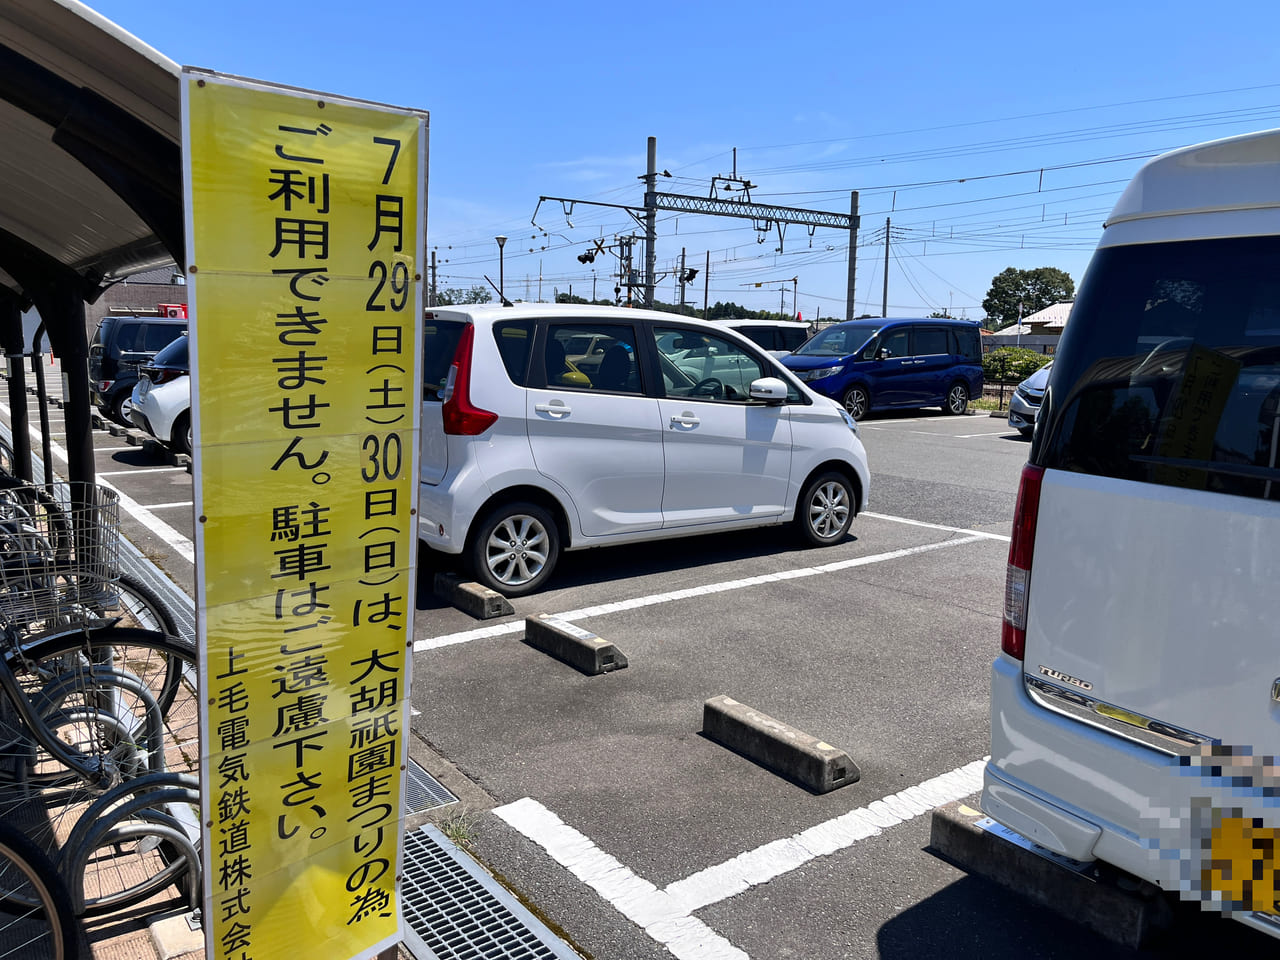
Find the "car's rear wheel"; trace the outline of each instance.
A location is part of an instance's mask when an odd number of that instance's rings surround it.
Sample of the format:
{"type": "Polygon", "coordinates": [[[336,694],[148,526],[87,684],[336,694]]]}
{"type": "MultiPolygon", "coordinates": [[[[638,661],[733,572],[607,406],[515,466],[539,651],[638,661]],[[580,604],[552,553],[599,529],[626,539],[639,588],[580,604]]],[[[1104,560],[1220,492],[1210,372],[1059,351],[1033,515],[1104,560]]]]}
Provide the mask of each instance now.
{"type": "Polygon", "coordinates": [[[558,529],[552,517],[544,508],[530,502],[513,502],[493,508],[477,524],[469,552],[470,568],[479,583],[509,597],[526,595],[540,590],[548,581],[557,561],[560,550],[558,529]]]}
{"type": "Polygon", "coordinates": [[[180,415],[175,422],[172,430],[170,446],[176,452],[190,455],[192,451],[192,430],[190,413],[188,412],[180,415]]]}
{"type": "Polygon", "coordinates": [[[854,420],[862,420],[869,411],[869,397],[865,388],[855,385],[846,392],[843,399],[844,408],[854,420]]]}
{"type": "Polygon", "coordinates": [[[855,512],[855,497],[852,485],[847,477],[837,471],[828,471],[813,478],[806,486],[797,505],[795,524],[802,537],[810,544],[816,546],[828,546],[845,538],[855,512]]]}
{"type": "Polygon", "coordinates": [[[945,414],[960,415],[966,413],[969,402],[969,391],[967,385],[961,381],[956,381],[949,388],[943,410],[945,414]]]}
{"type": "Polygon", "coordinates": [[[108,413],[109,419],[126,426],[133,426],[128,415],[131,408],[131,390],[122,390],[111,401],[108,413]]]}

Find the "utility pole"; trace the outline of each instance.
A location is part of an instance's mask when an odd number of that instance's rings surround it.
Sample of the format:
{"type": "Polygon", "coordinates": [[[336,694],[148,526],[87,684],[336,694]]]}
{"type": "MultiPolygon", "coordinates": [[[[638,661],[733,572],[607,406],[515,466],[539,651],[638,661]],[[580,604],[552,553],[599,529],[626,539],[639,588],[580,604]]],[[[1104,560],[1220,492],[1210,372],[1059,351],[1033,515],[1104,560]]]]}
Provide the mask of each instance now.
{"type": "Polygon", "coordinates": [[[857,229],[859,222],[859,191],[851,191],[851,197],[847,284],[846,307],[846,320],[854,320],[855,306],[857,229]]]}
{"type": "Polygon", "coordinates": [[[780,308],[779,312],[780,318],[785,315],[785,287],[780,287],[780,308]]]}
{"type": "Polygon", "coordinates": [[[431,264],[430,268],[431,274],[431,279],[428,306],[435,307],[437,302],[437,254],[434,248],[431,252],[431,264]]]}
{"type": "Polygon", "coordinates": [[[686,267],[685,269],[686,257],[686,248],[682,247],[680,266],[678,276],[678,307],[679,313],[683,315],[684,311],[685,303],[686,267]]]}
{"type": "Polygon", "coordinates": [[[656,137],[649,137],[647,141],[647,169],[645,177],[645,229],[646,247],[644,297],[643,305],[647,308],[653,308],[654,296],[656,254],[656,220],[657,206],[650,201],[656,190],[656,137]]]}
{"type": "Polygon", "coordinates": [[[890,218],[886,218],[885,237],[885,248],[884,271],[883,285],[882,316],[887,318],[888,287],[889,283],[888,276],[889,267],[890,239],[890,218]]]}
{"type": "Polygon", "coordinates": [[[798,275],[792,279],[793,287],[793,318],[798,316],[798,275]]]}
{"type": "Polygon", "coordinates": [[[708,303],[710,263],[710,253],[708,249],[706,253],[706,258],[704,278],[704,298],[703,319],[708,320],[708,303]]]}

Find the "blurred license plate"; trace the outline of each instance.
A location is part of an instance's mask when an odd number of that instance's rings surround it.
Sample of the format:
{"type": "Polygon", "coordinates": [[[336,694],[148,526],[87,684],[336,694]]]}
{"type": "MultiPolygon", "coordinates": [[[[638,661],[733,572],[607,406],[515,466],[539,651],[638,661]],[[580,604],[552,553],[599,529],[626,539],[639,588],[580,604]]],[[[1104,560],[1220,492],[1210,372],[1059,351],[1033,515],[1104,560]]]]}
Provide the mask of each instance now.
{"type": "Polygon", "coordinates": [[[1209,861],[1202,868],[1202,881],[1207,888],[1222,895],[1223,899],[1242,905],[1243,909],[1269,914],[1277,914],[1277,871],[1280,867],[1280,830],[1266,827],[1252,818],[1223,817],[1218,825],[1213,828],[1209,861]]]}

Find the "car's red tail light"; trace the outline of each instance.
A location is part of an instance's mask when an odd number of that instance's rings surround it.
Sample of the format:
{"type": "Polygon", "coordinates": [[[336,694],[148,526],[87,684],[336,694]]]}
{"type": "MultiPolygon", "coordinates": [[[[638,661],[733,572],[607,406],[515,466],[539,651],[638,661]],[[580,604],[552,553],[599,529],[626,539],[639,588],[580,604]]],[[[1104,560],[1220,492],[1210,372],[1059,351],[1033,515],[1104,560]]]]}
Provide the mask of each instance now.
{"type": "Polygon", "coordinates": [[[1023,467],[1017,500],[1008,560],[1001,643],[1004,652],[1017,659],[1023,659],[1025,649],[1029,588],[1041,488],[1045,468],[1028,464],[1023,467]]]}
{"type": "Polygon", "coordinates": [[[178,377],[186,375],[184,371],[174,369],[162,368],[157,368],[148,371],[147,375],[152,382],[153,386],[170,382],[177,379],[178,377]]]}
{"type": "Polygon", "coordinates": [[[498,420],[498,415],[473,405],[470,399],[470,387],[474,333],[474,324],[467,324],[461,332],[445,387],[442,393],[442,416],[444,433],[452,435],[475,436],[483,433],[498,420]]]}

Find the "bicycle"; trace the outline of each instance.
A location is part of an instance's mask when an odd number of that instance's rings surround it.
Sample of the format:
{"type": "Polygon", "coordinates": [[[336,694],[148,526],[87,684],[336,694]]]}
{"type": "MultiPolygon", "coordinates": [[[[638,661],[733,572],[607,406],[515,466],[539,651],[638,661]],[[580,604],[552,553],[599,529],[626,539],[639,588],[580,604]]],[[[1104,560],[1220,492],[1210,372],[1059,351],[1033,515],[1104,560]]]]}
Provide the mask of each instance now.
{"type": "MultiPolygon", "coordinates": [[[[194,778],[199,768],[198,709],[195,685],[196,647],[183,638],[126,626],[102,614],[124,606],[115,559],[117,543],[116,494],[103,488],[87,487],[76,500],[51,508],[27,488],[19,496],[0,500],[0,750],[0,817],[22,824],[43,849],[58,853],[68,885],[81,893],[119,887],[117,859],[132,850],[144,860],[156,849],[179,865],[157,863],[149,892],[183,875],[200,876],[192,835],[198,836],[198,817],[187,816],[185,825],[167,811],[144,808],[144,828],[112,815],[101,819],[100,830],[83,839],[90,851],[109,846],[115,856],[67,856],[68,839],[91,808],[100,819],[109,808],[93,808],[94,801],[136,778],[168,771],[194,778]]],[[[119,905],[125,898],[90,894],[92,905],[119,905]]]]}
{"type": "Polygon", "coordinates": [[[18,960],[79,960],[82,935],[66,886],[51,860],[30,840],[12,825],[0,821],[0,958],[18,960]]]}

